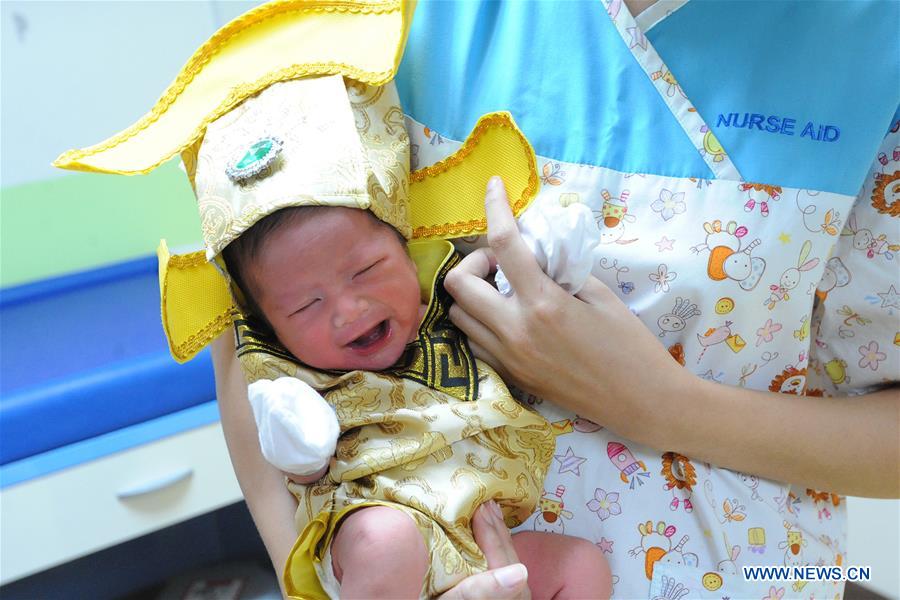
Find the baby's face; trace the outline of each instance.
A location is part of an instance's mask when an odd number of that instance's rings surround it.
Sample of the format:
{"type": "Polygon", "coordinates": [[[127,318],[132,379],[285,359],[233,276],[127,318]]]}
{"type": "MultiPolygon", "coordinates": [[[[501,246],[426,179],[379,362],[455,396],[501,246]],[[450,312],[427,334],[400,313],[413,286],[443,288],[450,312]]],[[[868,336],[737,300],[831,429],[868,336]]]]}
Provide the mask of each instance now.
{"type": "Polygon", "coordinates": [[[420,321],[420,293],[415,266],[405,251],[405,247],[394,231],[361,209],[335,208],[318,212],[298,222],[284,224],[268,237],[257,257],[248,266],[248,282],[260,307],[283,345],[302,362],[319,369],[376,371],[390,367],[400,358],[407,343],[415,339],[420,321]]]}

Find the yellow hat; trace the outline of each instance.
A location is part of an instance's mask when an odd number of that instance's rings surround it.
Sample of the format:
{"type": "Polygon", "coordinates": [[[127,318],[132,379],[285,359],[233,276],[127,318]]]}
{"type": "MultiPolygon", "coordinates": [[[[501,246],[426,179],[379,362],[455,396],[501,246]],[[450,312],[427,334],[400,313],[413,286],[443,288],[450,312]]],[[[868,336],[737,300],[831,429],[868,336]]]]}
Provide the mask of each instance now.
{"type": "Polygon", "coordinates": [[[197,50],[149,113],[127,129],[94,146],[65,152],[53,164],[64,169],[132,175],[147,173],[179,153],[197,194],[206,251],[178,256],[170,255],[164,241],[159,248],[162,321],[173,357],[182,362],[191,359],[238,316],[226,278],[210,261],[227,245],[263,216],[286,206],[325,204],[366,208],[409,238],[443,239],[485,233],[484,190],[491,175],[503,176],[514,213],[518,215],[537,194],[539,182],[534,151],[508,113],[491,113],[481,118],[457,152],[440,162],[410,174],[408,170],[408,137],[392,80],[401,59],[415,3],[410,0],[276,0],[256,8],[228,23],[197,50]]]}
{"type": "Polygon", "coordinates": [[[335,75],[276,83],[209,124],[194,164],[185,163],[194,180],[207,258],[211,259],[262,217],[289,206],[339,206],[367,209],[409,238],[411,234],[408,210],[409,140],[393,82],[378,87],[354,82],[335,75]]]}

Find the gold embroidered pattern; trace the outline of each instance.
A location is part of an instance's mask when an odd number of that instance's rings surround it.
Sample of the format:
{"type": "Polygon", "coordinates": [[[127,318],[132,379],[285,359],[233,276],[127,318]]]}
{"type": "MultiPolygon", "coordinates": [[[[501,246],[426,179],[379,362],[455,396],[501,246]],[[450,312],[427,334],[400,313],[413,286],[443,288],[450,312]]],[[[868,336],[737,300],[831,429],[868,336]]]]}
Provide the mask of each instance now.
{"type": "MultiPolygon", "coordinates": [[[[175,80],[166,90],[151,110],[134,124],[116,135],[94,146],[65,152],[53,162],[54,166],[79,170],[94,170],[88,166],[73,164],[83,159],[113,148],[134,137],[160,119],[208,63],[239,33],[275,17],[293,13],[334,13],[379,14],[401,11],[401,2],[397,0],[362,2],[350,0],[317,1],[303,0],[286,0],[281,2],[270,2],[246,13],[218,31],[194,53],[175,80]]],[[[253,82],[235,86],[223,102],[200,122],[186,141],[151,166],[133,173],[149,173],[177,153],[183,152],[199,139],[208,124],[228,112],[246,98],[277,82],[314,75],[341,75],[377,86],[390,81],[394,74],[393,69],[380,72],[368,72],[346,63],[326,62],[295,65],[271,72],[253,82]]],[[[121,174],[127,173],[123,171],[109,171],[121,174]]]]}

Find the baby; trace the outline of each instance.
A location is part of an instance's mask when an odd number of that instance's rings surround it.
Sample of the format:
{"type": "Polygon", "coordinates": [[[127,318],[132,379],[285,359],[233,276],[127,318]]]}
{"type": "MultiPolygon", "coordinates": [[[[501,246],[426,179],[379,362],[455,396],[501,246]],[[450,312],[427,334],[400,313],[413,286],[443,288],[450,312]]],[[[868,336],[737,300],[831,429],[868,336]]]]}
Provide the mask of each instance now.
{"type": "MultiPolygon", "coordinates": [[[[416,340],[429,306],[423,302],[416,266],[408,254],[404,238],[390,226],[380,221],[370,211],[341,207],[286,207],[262,219],[227,247],[223,253],[229,273],[242,292],[249,310],[264,319],[281,343],[297,360],[319,371],[383,371],[399,363],[408,345],[416,340]]],[[[429,569],[428,549],[414,521],[396,508],[380,506],[356,509],[343,518],[330,546],[330,564],[317,567],[324,589],[345,598],[399,598],[420,596],[429,569]]],[[[588,598],[609,596],[610,577],[600,550],[582,539],[525,531],[512,537],[520,559],[529,570],[529,587],[536,598],[588,598]]],[[[297,483],[309,484],[319,480],[329,469],[320,466],[316,473],[287,473],[297,483]]],[[[277,423],[262,423],[261,436],[265,430],[280,427],[277,421],[293,421],[301,417],[276,410],[268,416],[277,423]]],[[[316,469],[315,460],[289,463],[316,469]]],[[[270,447],[267,457],[284,467],[270,447]]],[[[280,453],[283,458],[292,456],[290,450],[280,453]]],[[[280,423],[286,431],[292,423],[280,423]]],[[[314,428],[327,433],[328,426],[314,428]]]]}

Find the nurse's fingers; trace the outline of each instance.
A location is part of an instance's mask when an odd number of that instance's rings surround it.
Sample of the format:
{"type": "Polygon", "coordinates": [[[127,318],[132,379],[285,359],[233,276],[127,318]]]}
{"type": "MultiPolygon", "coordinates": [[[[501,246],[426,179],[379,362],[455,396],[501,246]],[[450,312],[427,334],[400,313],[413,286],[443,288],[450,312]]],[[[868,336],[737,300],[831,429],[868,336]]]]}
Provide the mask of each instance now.
{"type": "Polygon", "coordinates": [[[441,600],[526,600],[530,598],[527,582],[527,569],[518,560],[509,530],[503,521],[499,506],[492,500],[481,505],[475,512],[472,519],[472,529],[476,542],[484,554],[490,570],[468,578],[441,596],[441,600]]]}
{"type": "Polygon", "coordinates": [[[497,359],[495,355],[470,338],[469,337],[468,343],[475,357],[485,362],[493,368],[505,381],[509,379],[508,373],[505,369],[501,362],[497,359]]]}
{"type": "Polygon", "coordinates": [[[487,355],[494,357],[498,356],[502,349],[502,345],[499,339],[489,327],[479,320],[468,313],[459,303],[452,305],[449,310],[449,316],[451,320],[468,338],[470,346],[474,345],[487,355]]]}
{"type": "Polygon", "coordinates": [[[527,568],[519,562],[508,566],[480,573],[466,578],[456,586],[439,597],[440,600],[530,600],[531,596],[527,584],[527,568]]]}
{"type": "Polygon", "coordinates": [[[541,269],[519,233],[518,227],[510,208],[506,190],[500,177],[494,177],[488,182],[485,204],[488,227],[488,242],[513,289],[526,301],[540,299],[543,280],[546,276],[541,269]]]}
{"type": "Polygon", "coordinates": [[[457,325],[471,337],[477,333],[476,323],[493,334],[500,327],[499,318],[506,312],[505,303],[509,302],[484,278],[489,276],[494,265],[490,251],[481,249],[467,256],[447,274],[443,285],[455,302],[451,309],[451,319],[461,311],[473,319],[460,321],[457,325]]]}
{"type": "Polygon", "coordinates": [[[457,273],[463,275],[476,277],[485,281],[496,272],[497,268],[496,258],[492,251],[488,248],[478,248],[462,258],[459,264],[454,267],[450,273],[457,273]]]}

